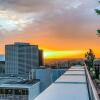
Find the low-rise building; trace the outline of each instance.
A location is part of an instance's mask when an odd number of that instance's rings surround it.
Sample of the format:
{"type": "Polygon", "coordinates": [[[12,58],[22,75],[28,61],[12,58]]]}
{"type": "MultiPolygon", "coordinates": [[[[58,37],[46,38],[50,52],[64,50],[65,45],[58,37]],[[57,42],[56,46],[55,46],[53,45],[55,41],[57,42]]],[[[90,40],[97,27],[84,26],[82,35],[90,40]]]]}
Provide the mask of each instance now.
{"type": "Polygon", "coordinates": [[[40,92],[44,91],[49,85],[50,85],[63,74],[66,70],[67,69],[53,69],[47,68],[49,69],[33,69],[31,73],[31,78],[35,79],[33,78],[38,79],[40,80],[40,92]]]}
{"type": "Polygon", "coordinates": [[[16,78],[4,78],[6,79],[2,78],[0,80],[1,80],[0,83],[0,100],[32,100],[39,95],[40,91],[40,84],[39,80],[23,80],[16,78]]]}
{"type": "Polygon", "coordinates": [[[5,61],[0,61],[0,75],[3,74],[5,74],[5,61]]]}

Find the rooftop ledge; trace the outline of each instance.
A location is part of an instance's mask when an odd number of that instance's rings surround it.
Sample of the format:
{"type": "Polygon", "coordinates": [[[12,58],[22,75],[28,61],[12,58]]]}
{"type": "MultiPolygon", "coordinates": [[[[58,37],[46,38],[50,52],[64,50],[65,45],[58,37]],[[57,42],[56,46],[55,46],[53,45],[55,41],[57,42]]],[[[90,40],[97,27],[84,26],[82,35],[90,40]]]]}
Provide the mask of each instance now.
{"type": "Polygon", "coordinates": [[[33,100],[99,100],[99,97],[98,96],[95,88],[90,77],[87,69],[86,66],[82,66],[76,65],[78,66],[72,66],[69,70],[65,70],[67,71],[51,85],[37,97],[33,100]]]}

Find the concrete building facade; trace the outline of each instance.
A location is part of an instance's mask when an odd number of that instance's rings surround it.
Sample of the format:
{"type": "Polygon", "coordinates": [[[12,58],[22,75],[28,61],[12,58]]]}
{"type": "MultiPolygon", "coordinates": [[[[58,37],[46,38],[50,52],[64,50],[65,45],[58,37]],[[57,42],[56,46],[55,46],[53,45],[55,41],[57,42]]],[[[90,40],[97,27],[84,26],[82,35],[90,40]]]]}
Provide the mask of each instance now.
{"type": "Polygon", "coordinates": [[[50,85],[58,78],[67,70],[65,69],[33,69],[31,73],[32,76],[30,77],[37,79],[39,79],[41,84],[40,85],[40,92],[44,91],[49,85],[50,85]]]}
{"type": "Polygon", "coordinates": [[[6,74],[15,75],[25,75],[30,74],[28,73],[32,70],[31,69],[39,68],[39,54],[38,50],[39,50],[37,45],[31,45],[28,43],[15,43],[11,45],[6,45],[5,48],[5,72],[6,74]]]}
{"type": "Polygon", "coordinates": [[[12,79],[8,78],[10,79],[1,79],[0,85],[1,83],[0,88],[0,100],[32,100],[36,98],[40,93],[40,84],[39,80],[27,80],[23,81],[25,80],[20,80],[16,78],[12,79]]]}

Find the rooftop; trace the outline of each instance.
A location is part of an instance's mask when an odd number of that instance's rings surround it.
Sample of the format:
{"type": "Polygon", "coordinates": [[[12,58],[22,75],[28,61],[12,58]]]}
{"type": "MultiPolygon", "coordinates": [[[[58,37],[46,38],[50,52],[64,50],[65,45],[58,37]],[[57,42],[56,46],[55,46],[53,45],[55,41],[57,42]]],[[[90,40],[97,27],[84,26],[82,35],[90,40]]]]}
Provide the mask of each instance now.
{"type": "Polygon", "coordinates": [[[29,43],[17,42],[15,42],[14,45],[18,45],[19,47],[19,45],[24,46],[31,45],[29,43]]]}
{"type": "Polygon", "coordinates": [[[5,87],[9,87],[16,88],[14,87],[19,88],[28,88],[37,83],[38,82],[40,81],[36,79],[34,80],[24,80],[20,79],[13,77],[15,78],[0,78],[1,82],[0,80],[0,88],[5,87]]]}
{"type": "Polygon", "coordinates": [[[88,81],[87,79],[87,75],[88,77],[85,67],[81,66],[77,66],[79,65],[75,66],[72,66],[69,70],[65,70],[67,71],[51,85],[36,98],[34,99],[37,100],[99,100],[97,94],[96,96],[96,91],[92,90],[93,89],[94,89],[92,85],[91,87],[90,76],[88,81]],[[91,90],[91,95],[90,93],[91,90]],[[89,88],[90,86],[90,90],[89,88]],[[97,95],[97,99],[96,97],[97,95]],[[90,99],[91,98],[93,99],[90,99]]]}

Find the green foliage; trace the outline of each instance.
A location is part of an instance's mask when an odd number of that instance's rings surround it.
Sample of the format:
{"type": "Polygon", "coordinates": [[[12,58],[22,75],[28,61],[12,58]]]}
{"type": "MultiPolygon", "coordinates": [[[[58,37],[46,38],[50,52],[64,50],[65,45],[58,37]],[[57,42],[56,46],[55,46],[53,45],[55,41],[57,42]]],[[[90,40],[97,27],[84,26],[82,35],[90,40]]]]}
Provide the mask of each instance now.
{"type": "MultiPolygon", "coordinates": [[[[100,11],[98,7],[96,10],[95,8],[96,13],[99,15],[100,15],[100,11]]],[[[97,34],[96,35],[100,36],[100,30],[97,30],[97,34]]],[[[99,2],[100,4],[100,1],[98,1],[99,2]]]]}
{"type": "Polygon", "coordinates": [[[100,10],[97,9],[95,10],[98,15],[100,15],[100,10]]]}
{"type": "Polygon", "coordinates": [[[100,33],[100,30],[97,30],[98,33],[100,33]]]}
{"type": "Polygon", "coordinates": [[[98,28],[97,33],[96,35],[100,36],[100,30],[98,28]]]}
{"type": "Polygon", "coordinates": [[[95,60],[95,56],[92,50],[93,49],[89,49],[89,51],[85,54],[85,58],[86,58],[85,62],[89,69],[89,71],[92,67],[93,69],[93,61],[95,60]]]}

